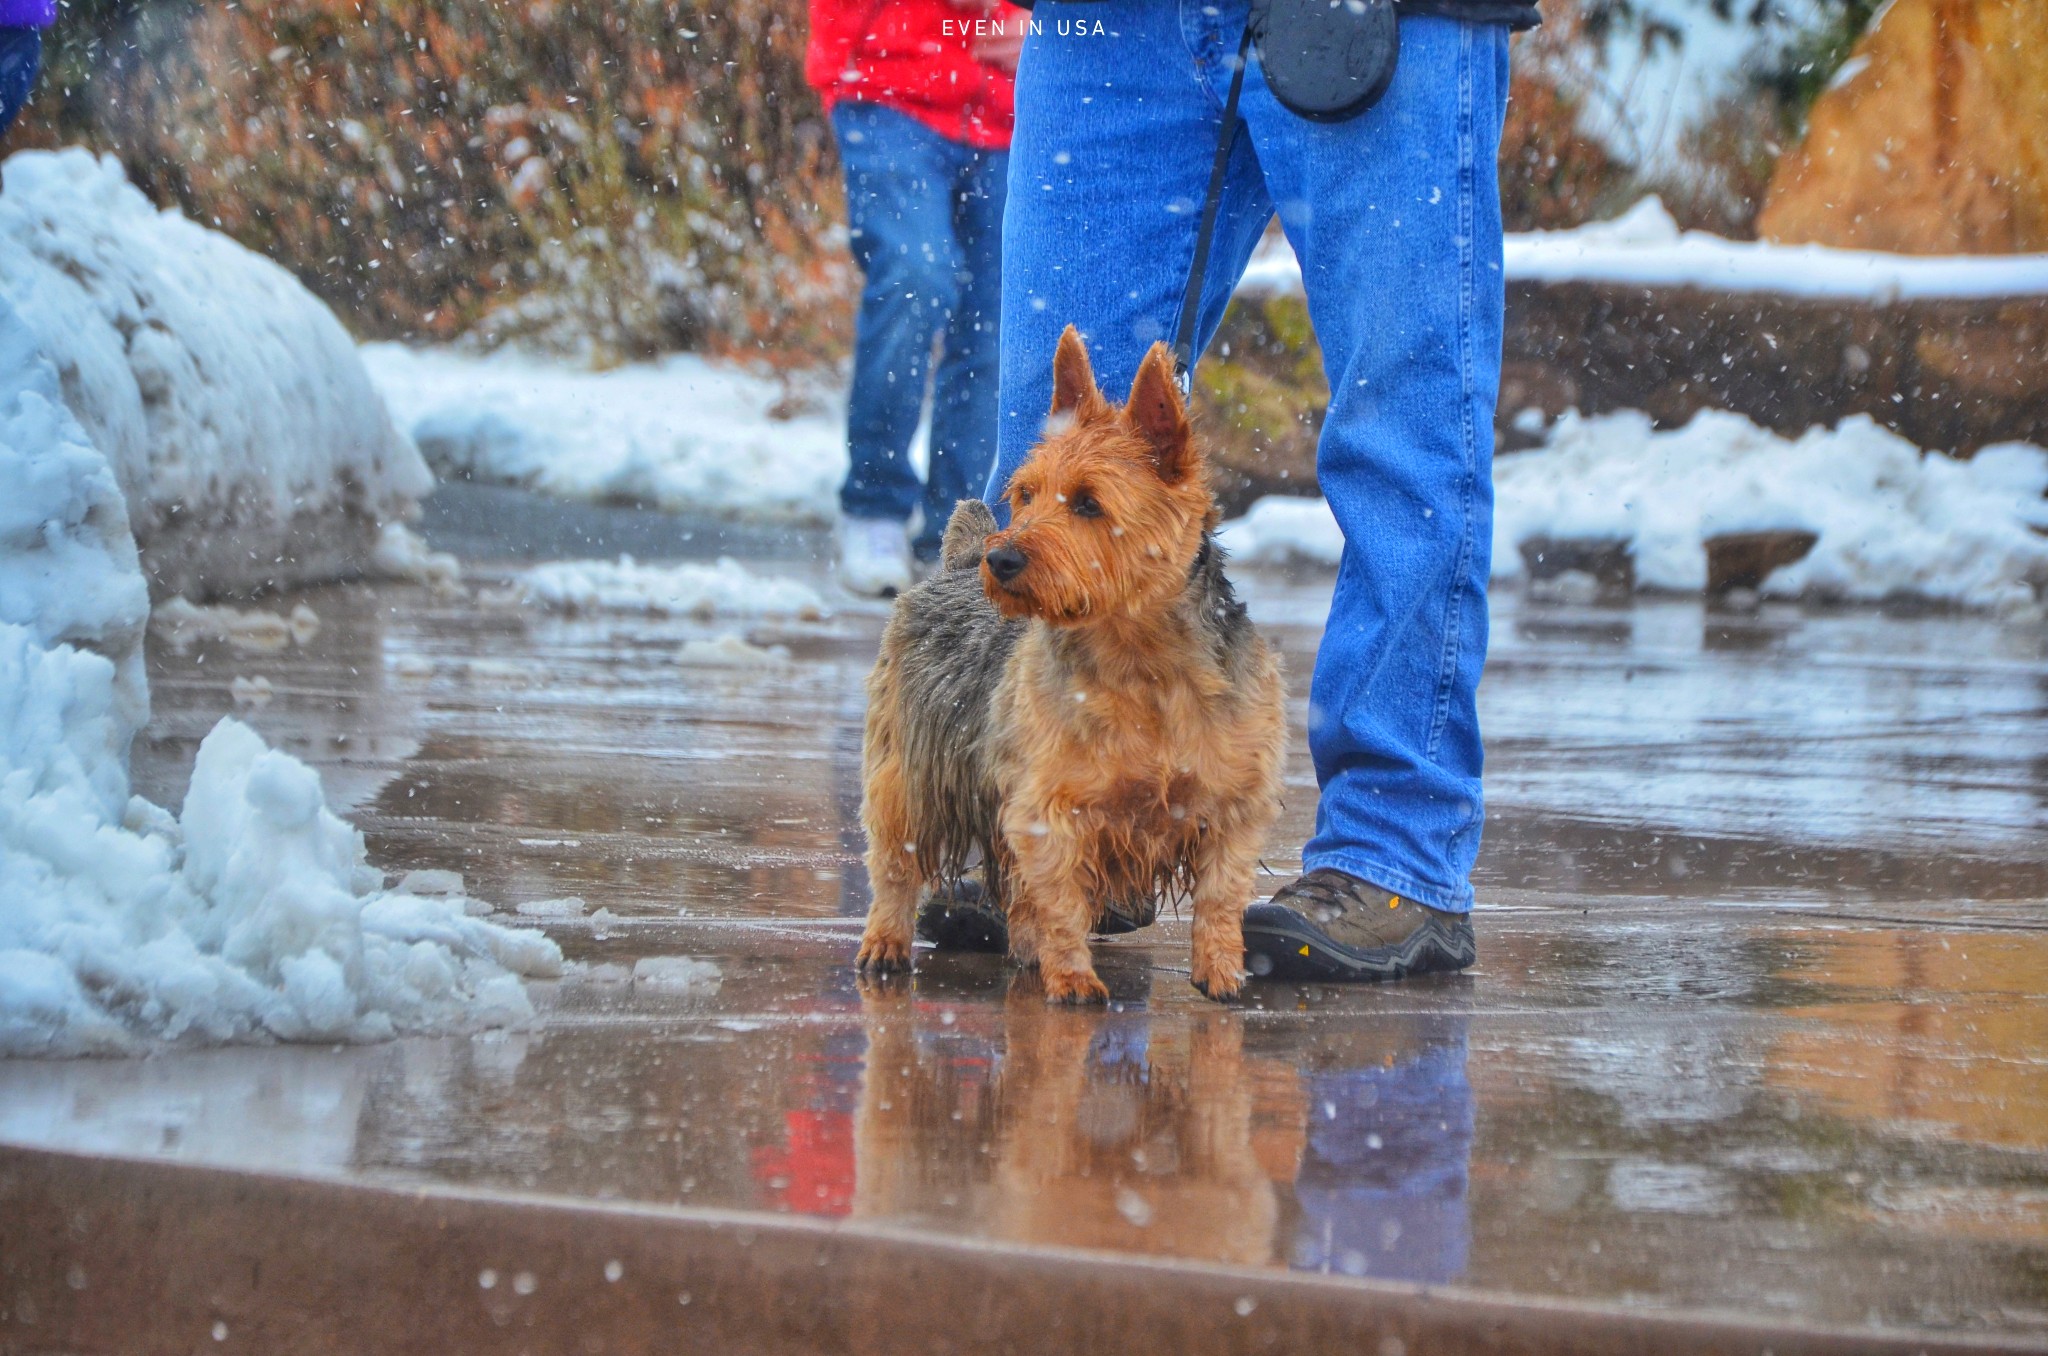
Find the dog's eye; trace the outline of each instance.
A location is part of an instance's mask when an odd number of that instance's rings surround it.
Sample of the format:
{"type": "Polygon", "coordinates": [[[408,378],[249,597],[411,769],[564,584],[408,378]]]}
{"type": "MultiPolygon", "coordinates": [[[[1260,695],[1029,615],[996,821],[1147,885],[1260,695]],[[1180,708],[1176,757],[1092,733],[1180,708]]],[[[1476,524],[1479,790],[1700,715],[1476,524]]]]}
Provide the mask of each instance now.
{"type": "Polygon", "coordinates": [[[1084,491],[1075,493],[1071,502],[1072,513],[1083,518],[1100,518],[1103,514],[1102,508],[1092,495],[1084,491]]]}
{"type": "Polygon", "coordinates": [[[1017,507],[1028,506],[1032,501],[1033,496],[1031,490],[1019,488],[1015,493],[1017,507]]]}

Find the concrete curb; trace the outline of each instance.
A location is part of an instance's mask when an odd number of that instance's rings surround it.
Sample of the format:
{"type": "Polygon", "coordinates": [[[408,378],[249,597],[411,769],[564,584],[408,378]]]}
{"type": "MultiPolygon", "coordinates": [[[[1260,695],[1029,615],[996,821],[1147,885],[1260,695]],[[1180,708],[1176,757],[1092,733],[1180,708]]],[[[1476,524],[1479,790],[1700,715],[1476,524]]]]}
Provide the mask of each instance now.
{"type": "Polygon", "coordinates": [[[181,1353],[478,1352],[905,1353],[950,1352],[1171,1353],[1336,1352],[1413,1356],[1428,1352],[1610,1354],[2048,1351],[2033,1340],[1772,1325],[1721,1315],[1660,1313],[1054,1249],[1021,1248],[796,1217],[571,1201],[430,1187],[417,1190],[0,1146],[0,1353],[181,1353]]]}

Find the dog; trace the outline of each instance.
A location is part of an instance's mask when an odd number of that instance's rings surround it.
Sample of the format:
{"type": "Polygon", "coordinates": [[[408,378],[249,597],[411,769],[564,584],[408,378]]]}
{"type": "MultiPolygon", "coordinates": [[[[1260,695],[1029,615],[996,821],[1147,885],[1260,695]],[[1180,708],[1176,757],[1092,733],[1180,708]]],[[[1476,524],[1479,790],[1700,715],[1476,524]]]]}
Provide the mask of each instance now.
{"type": "Polygon", "coordinates": [[[950,518],[938,571],[897,600],[867,687],[862,813],[873,898],[855,964],[870,975],[910,969],[915,908],[921,889],[958,882],[979,854],[985,886],[1006,914],[1011,957],[1037,968],[1049,1002],[1106,1002],[1086,938],[1107,899],[1185,898],[1193,907],[1191,982],[1210,999],[1236,998],[1245,979],[1241,921],[1265,836],[1279,812],[1285,733],[1282,668],[1233,593],[1213,531],[1220,518],[1166,344],[1152,346],[1121,408],[1100,393],[1080,334],[1069,325],[1056,347],[1053,403],[1041,441],[1006,490],[1012,525],[1001,531],[986,504],[965,500],[950,518]]]}

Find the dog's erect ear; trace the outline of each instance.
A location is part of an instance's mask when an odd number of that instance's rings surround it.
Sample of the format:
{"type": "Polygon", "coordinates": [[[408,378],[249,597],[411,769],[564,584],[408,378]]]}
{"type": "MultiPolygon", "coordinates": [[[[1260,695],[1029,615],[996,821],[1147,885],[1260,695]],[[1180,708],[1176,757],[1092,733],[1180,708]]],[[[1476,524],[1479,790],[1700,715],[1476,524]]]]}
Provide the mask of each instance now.
{"type": "Polygon", "coordinates": [[[1192,432],[1179,386],[1172,352],[1164,342],[1156,342],[1141,363],[1124,413],[1128,424],[1152,447],[1160,475],[1169,483],[1181,480],[1193,466],[1194,450],[1192,432]]]}
{"type": "Polygon", "coordinates": [[[957,503],[944,532],[941,551],[941,563],[948,569],[964,569],[978,566],[983,558],[986,539],[999,529],[992,512],[982,500],[968,499],[957,503]]]}
{"type": "Polygon", "coordinates": [[[1054,360],[1054,391],[1051,414],[1079,416],[1096,412],[1103,406],[1104,400],[1097,386],[1086,347],[1076,327],[1069,324],[1059,339],[1054,360]]]}

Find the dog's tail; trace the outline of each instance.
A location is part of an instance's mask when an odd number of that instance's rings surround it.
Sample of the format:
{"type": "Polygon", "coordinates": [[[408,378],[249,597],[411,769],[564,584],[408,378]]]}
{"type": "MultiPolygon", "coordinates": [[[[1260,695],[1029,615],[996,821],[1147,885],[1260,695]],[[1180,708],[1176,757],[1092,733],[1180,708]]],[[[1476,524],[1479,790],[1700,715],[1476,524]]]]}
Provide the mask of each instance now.
{"type": "Polygon", "coordinates": [[[990,508],[979,499],[966,499],[957,504],[950,518],[943,537],[940,559],[944,568],[951,570],[977,568],[983,559],[985,539],[999,529],[990,508]]]}

